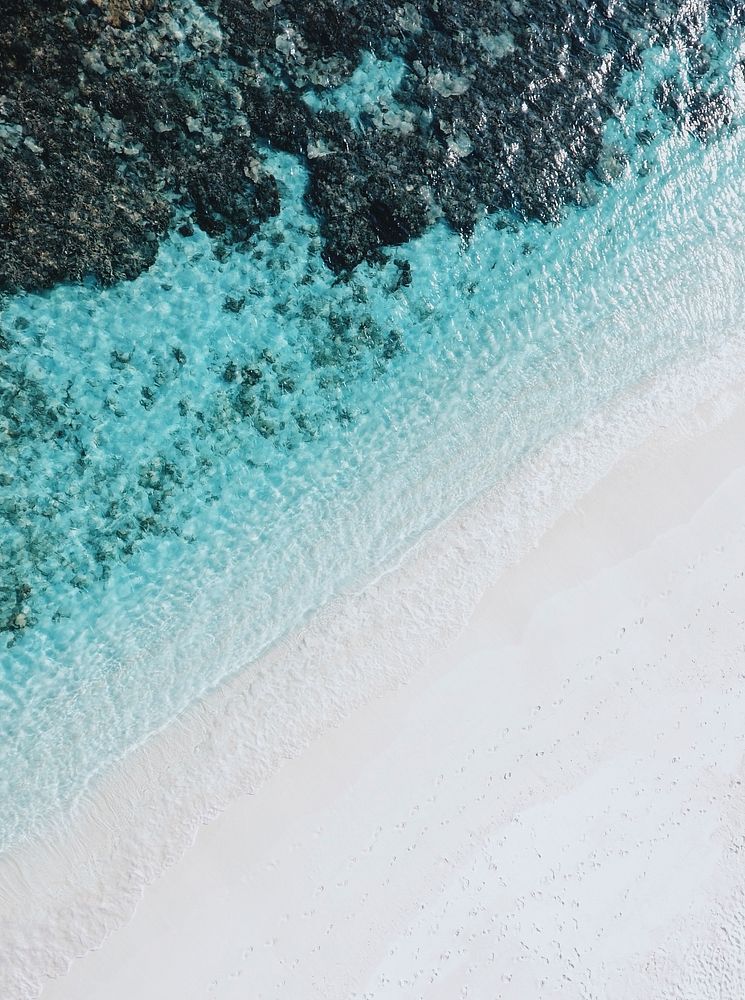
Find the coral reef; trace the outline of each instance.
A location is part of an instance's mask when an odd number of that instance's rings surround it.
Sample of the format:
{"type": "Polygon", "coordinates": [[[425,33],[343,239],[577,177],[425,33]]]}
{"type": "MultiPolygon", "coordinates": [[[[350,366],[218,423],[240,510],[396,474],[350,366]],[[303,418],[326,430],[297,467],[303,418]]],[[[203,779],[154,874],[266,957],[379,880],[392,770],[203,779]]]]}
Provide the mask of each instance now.
{"type": "Polygon", "coordinates": [[[440,217],[466,237],[484,212],[504,211],[523,219],[556,220],[567,203],[584,203],[588,175],[608,184],[623,169],[603,147],[604,123],[625,111],[617,89],[624,70],[639,65],[644,51],[656,43],[677,45],[689,55],[685,79],[665,81],[660,88],[659,107],[704,140],[728,121],[728,100],[713,83],[705,34],[742,17],[742,4],[698,1],[680,6],[627,0],[581,6],[557,0],[429,0],[421,4],[384,0],[352,4],[339,0],[102,0],[8,0],[0,30],[0,290],[39,289],[92,276],[104,284],[134,277],[152,263],[161,237],[188,212],[193,222],[224,242],[240,247],[279,206],[278,186],[263,162],[268,145],[300,156],[310,173],[307,201],[322,223],[323,259],[336,271],[346,270],[422,232],[440,217]],[[382,60],[399,60],[404,70],[392,99],[382,98],[378,114],[352,115],[312,103],[349,80],[366,52],[382,60]]]}

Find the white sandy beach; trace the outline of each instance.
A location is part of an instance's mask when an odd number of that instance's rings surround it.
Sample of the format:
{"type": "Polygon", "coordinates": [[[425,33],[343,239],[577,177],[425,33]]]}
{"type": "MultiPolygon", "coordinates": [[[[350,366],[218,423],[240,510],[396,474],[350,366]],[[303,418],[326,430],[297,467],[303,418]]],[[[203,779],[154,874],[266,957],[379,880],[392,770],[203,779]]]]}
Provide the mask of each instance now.
{"type": "Polygon", "coordinates": [[[604,1000],[742,1000],[745,986],[745,406],[706,431],[704,415],[657,432],[620,462],[482,597],[466,628],[402,685],[380,694],[305,747],[285,747],[289,759],[251,795],[242,795],[202,828],[184,856],[147,888],[132,919],[42,990],[43,1000],[215,1000],[390,998],[525,1000],[559,997],[604,1000]]]}

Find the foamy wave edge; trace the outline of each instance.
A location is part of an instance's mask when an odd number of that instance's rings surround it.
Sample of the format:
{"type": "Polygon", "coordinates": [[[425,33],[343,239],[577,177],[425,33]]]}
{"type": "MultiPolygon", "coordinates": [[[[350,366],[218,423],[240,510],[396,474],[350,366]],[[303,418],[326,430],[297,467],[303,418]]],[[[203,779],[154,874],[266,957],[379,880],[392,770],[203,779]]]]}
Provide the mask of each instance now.
{"type": "Polygon", "coordinates": [[[299,755],[311,741],[373,697],[400,684],[462,630],[486,589],[537,542],[549,527],[611,470],[615,463],[661,428],[675,429],[680,436],[702,432],[724,421],[740,400],[739,385],[745,377],[745,337],[722,342],[704,361],[692,359],[624,394],[573,431],[561,436],[521,466],[515,475],[451,515],[358,592],[339,595],[302,627],[125,757],[79,799],[70,814],[52,823],[37,840],[0,857],[0,941],[0,995],[9,1000],[27,1000],[40,994],[46,978],[63,975],[74,958],[101,945],[108,934],[130,918],[145,887],[182,856],[200,828],[240,795],[253,792],[287,759],[299,755]]]}

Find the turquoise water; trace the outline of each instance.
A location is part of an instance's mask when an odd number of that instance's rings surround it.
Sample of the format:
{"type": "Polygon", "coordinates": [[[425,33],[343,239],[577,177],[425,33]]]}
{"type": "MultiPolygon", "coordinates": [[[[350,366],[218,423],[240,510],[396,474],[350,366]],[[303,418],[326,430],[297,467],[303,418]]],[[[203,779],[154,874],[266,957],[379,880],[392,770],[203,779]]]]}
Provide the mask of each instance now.
{"type": "MultiPolygon", "coordinates": [[[[356,588],[427,529],[615,397],[684,358],[695,359],[742,330],[745,246],[741,75],[735,77],[736,119],[706,143],[671,126],[651,98],[660,76],[682,71],[678,51],[651,50],[623,85],[629,108],[605,128],[610,185],[588,178],[583,205],[569,209],[556,227],[485,217],[467,243],[442,224],[393,251],[383,266],[360,265],[347,278],[333,275],[321,262],[318,225],[303,202],[307,173],[292,155],[266,152],[281,187],[281,214],[264,225],[247,252],[224,252],[198,229],[193,236],[171,235],[148,273],[113,288],[62,286],[43,294],[17,294],[2,303],[0,504],[3,571],[0,694],[0,846],[25,838],[68,803],[95,775],[226,677],[252,661],[341,589],[356,588]]],[[[314,99],[355,119],[361,109],[399,129],[400,115],[393,95],[402,67],[369,58],[338,91],[314,99]]],[[[730,74],[739,57],[735,37],[719,52],[719,70],[730,74]]]]}

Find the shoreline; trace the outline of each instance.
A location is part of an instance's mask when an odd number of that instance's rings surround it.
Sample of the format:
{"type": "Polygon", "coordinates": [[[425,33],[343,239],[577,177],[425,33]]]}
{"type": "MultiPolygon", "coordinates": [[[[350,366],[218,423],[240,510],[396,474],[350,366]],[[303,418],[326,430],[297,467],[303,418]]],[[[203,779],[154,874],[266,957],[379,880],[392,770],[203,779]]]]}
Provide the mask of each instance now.
{"type": "MultiPolygon", "coordinates": [[[[483,589],[499,587],[500,570],[527,551],[517,566],[505,571],[504,580],[521,578],[524,595],[512,584],[502,591],[510,614],[501,615],[502,627],[508,617],[515,641],[515,622],[528,620],[533,606],[566,589],[571,546],[562,545],[554,568],[528,568],[541,559],[546,539],[533,549],[535,537],[521,537],[520,485],[507,498],[504,490],[458,512],[360,593],[339,598],[299,633],[262,660],[257,670],[244,671],[130,755],[77,806],[72,828],[20,857],[0,859],[0,887],[11,904],[2,935],[10,942],[11,959],[6,968],[0,965],[0,982],[5,982],[4,996],[34,996],[44,974],[62,974],[70,956],[97,946],[115,926],[128,919],[145,885],[175,863],[203,824],[223,810],[225,818],[237,808],[236,797],[259,788],[286,758],[297,758],[279,770],[247,804],[271,796],[271,788],[318,753],[318,744],[354,727],[361,717],[380,714],[384,703],[412,697],[426,677],[446,670],[436,651],[456,636],[481,600],[483,589]],[[318,663],[318,649],[337,649],[337,659],[318,663]]],[[[739,388],[721,392],[708,406],[683,414],[713,386],[745,371],[742,359],[712,358],[706,364],[719,375],[709,380],[699,366],[682,392],[680,380],[669,376],[647,389],[646,411],[638,398],[613,406],[614,416],[597,418],[618,438],[597,440],[597,428],[584,427],[586,467],[571,470],[559,484],[555,473],[576,452],[559,442],[552,448],[553,460],[536,476],[536,461],[526,475],[522,499],[537,498],[532,535],[540,534],[578,499],[587,519],[604,474],[628,451],[621,465],[633,463],[633,456],[649,455],[650,443],[634,449],[634,438],[647,438],[649,425],[664,415],[674,427],[651,433],[653,441],[693,443],[706,425],[745,427],[742,410],[736,419],[732,411],[739,388]],[[636,407],[638,423],[623,424],[623,405],[636,407]],[[681,412],[668,414],[670,391],[681,412]],[[642,430],[640,411],[644,411],[647,433],[642,430]]],[[[680,496],[661,501],[658,495],[655,520],[626,520],[626,537],[601,535],[606,551],[597,548],[584,565],[575,565],[573,572],[598,572],[599,566],[617,563],[623,552],[646,544],[676,518],[668,508],[680,503],[680,496]]],[[[148,891],[131,928],[161,890],[167,877],[184,867],[216,824],[202,828],[196,848],[148,891]]],[[[722,472],[716,463],[692,483],[688,512],[701,503],[712,479],[722,472]]],[[[41,995],[63,1000],[66,980],[48,984],[41,995]]],[[[113,948],[116,934],[98,955],[75,964],[68,979],[113,948]]],[[[652,480],[660,486],[654,462],[647,458],[646,485],[652,480]]],[[[359,760],[362,749],[351,744],[341,747],[349,758],[359,760]]],[[[713,451],[699,449],[711,467],[713,451]]],[[[733,461],[732,441],[722,460],[733,461]]],[[[382,729],[390,733],[396,713],[382,729]]]]}

